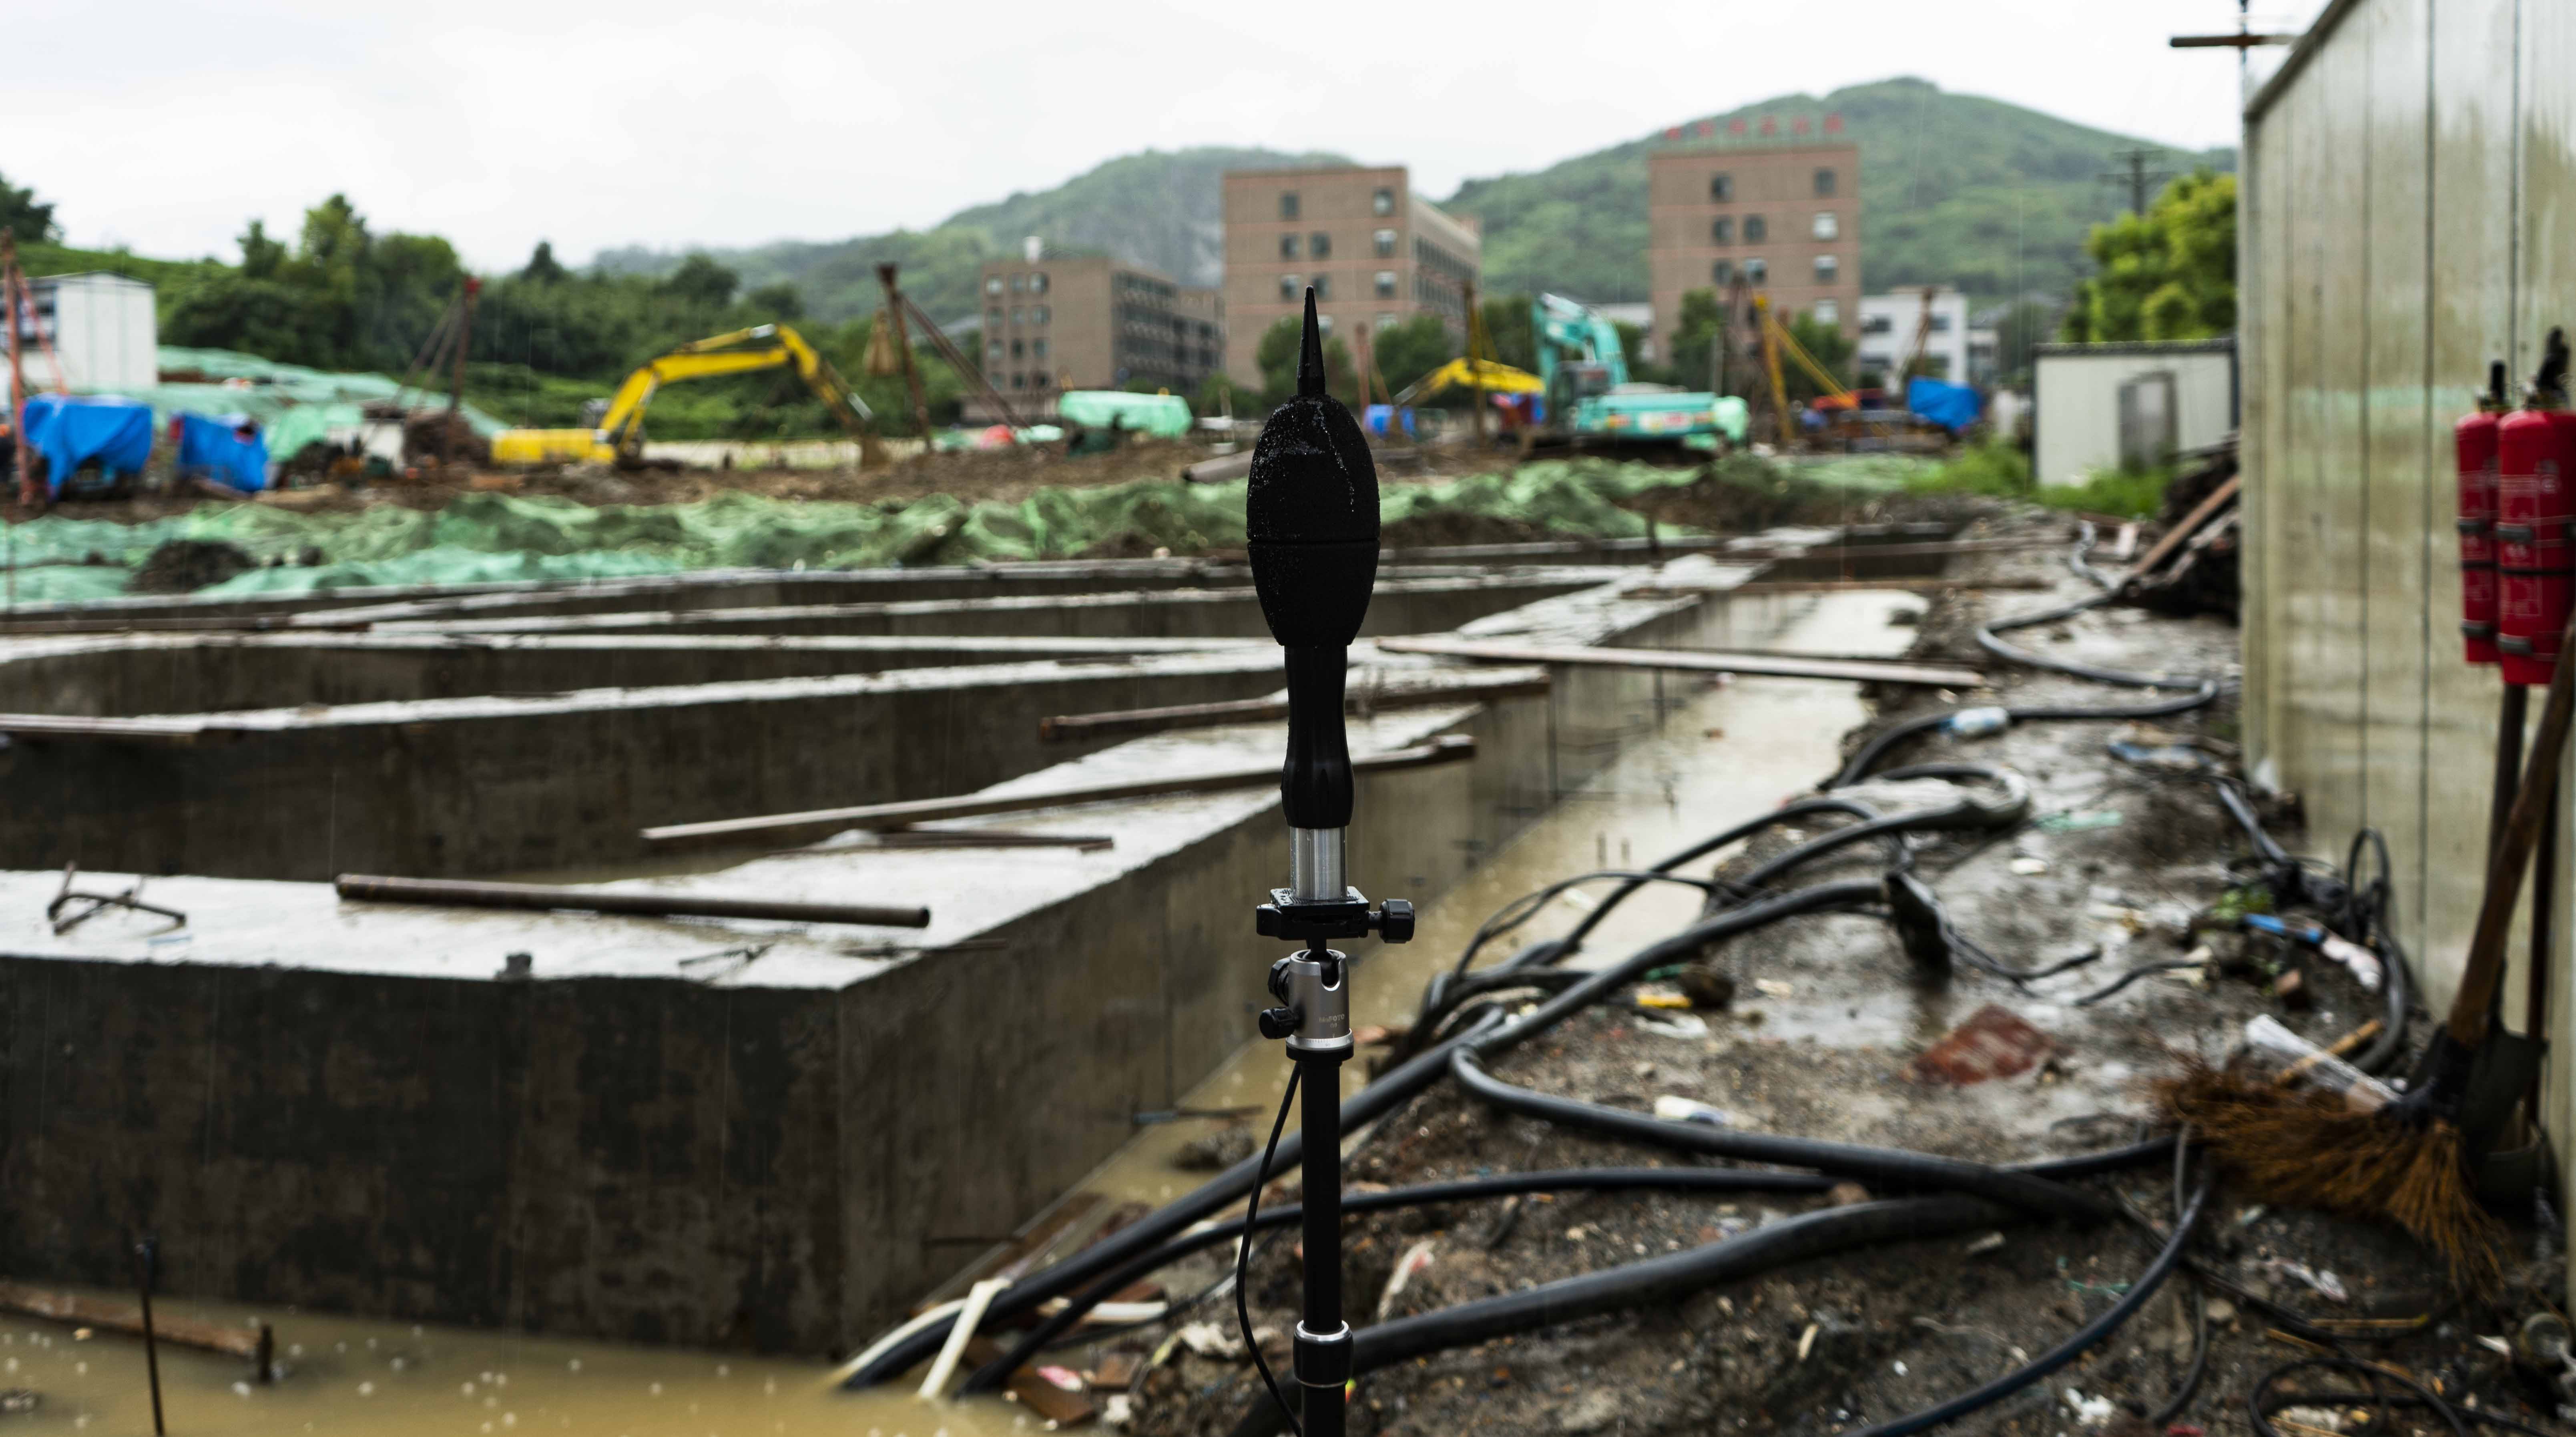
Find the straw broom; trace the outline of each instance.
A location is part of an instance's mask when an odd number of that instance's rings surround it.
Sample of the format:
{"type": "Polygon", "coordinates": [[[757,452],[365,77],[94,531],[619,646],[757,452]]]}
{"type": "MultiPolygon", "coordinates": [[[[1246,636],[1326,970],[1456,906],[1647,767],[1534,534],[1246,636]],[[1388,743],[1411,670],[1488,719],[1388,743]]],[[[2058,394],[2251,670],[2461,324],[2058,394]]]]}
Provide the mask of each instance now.
{"type": "Polygon", "coordinates": [[[2341,1095],[2285,1089],[2259,1078],[2199,1065],[2159,1089],[2167,1115],[2199,1133],[2213,1153],[2259,1200],[2395,1222],[2446,1258],[2454,1278],[2474,1288],[2496,1277],[2495,1223],[2476,1202],[2458,1121],[2477,1051],[2489,1034],[2512,919],[2549,804],[2576,707],[2576,618],[2572,616],[2548,690],[2545,708],[2500,841],[2495,845],[2465,968],[2446,1021],[2433,1037],[2423,1080],[2401,1098],[2372,1110],[2358,1110],[2341,1095]]]}

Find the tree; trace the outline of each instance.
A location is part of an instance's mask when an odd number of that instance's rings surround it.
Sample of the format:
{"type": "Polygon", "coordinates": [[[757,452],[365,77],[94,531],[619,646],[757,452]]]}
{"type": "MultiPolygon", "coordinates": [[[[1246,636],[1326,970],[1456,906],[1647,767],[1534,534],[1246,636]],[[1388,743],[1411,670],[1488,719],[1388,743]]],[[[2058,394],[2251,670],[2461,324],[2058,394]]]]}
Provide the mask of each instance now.
{"type": "Polygon", "coordinates": [[[1402,391],[1457,355],[1460,351],[1445,322],[1436,314],[1424,312],[1378,330],[1372,336],[1373,361],[1390,395],[1402,391]]]}
{"type": "Polygon", "coordinates": [[[1997,323],[1997,383],[2010,388],[2028,388],[2034,372],[2036,346],[2048,339],[2057,327],[2057,312],[2050,306],[2031,299],[2012,303],[1997,323]]]}
{"type": "Polygon", "coordinates": [[[2202,169],[2171,182],[2144,215],[2129,214],[2093,229],[2085,247],[2098,272],[2079,284],[2061,330],[2062,338],[2076,342],[2197,339],[2232,333],[2236,323],[2236,177],[2202,169]]]}
{"type": "MultiPolygon", "coordinates": [[[[1689,391],[1716,391],[1718,382],[1712,366],[1712,346],[1725,333],[1723,302],[1715,288],[1701,288],[1684,292],[1670,342],[1670,366],[1676,384],[1689,391]]],[[[1743,388],[1743,374],[1739,371],[1726,375],[1736,389],[1743,388]]]]}
{"type": "Polygon", "coordinates": [[[660,285],[661,292],[685,302],[719,308],[729,303],[740,284],[740,275],[701,252],[689,255],[660,285]]]}
{"type": "Polygon", "coordinates": [[[793,282],[781,281],[751,290],[744,298],[746,308],[770,316],[771,322],[786,322],[803,318],[805,313],[799,289],[793,282]]]}
{"type": "Polygon", "coordinates": [[[241,274],[247,279],[262,280],[277,278],[290,252],[285,244],[267,236],[263,220],[253,219],[239,241],[243,255],[241,274]]]}
{"type": "Polygon", "coordinates": [[[1674,371],[1670,364],[1653,361],[1644,357],[1646,328],[1626,322],[1614,320],[1613,324],[1619,338],[1631,382],[1672,384],[1674,371]]]}
{"type": "Polygon", "coordinates": [[[529,260],[518,277],[531,283],[548,284],[559,282],[569,277],[569,271],[556,259],[549,241],[539,240],[529,260]]]}
{"type": "Polygon", "coordinates": [[[9,230],[22,244],[45,243],[58,239],[59,231],[54,219],[54,203],[37,201],[33,187],[12,187],[0,176],[0,229],[9,230]]]}
{"type": "MultiPolygon", "coordinates": [[[[1297,391],[1296,373],[1302,342],[1302,316],[1284,316],[1264,332],[1256,347],[1255,359],[1264,379],[1264,401],[1273,405],[1282,404],[1297,391]]],[[[1327,390],[1337,397],[1353,403],[1358,392],[1356,372],[1346,344],[1338,337],[1327,337],[1323,343],[1327,390]]]]}
{"type": "MultiPolygon", "coordinates": [[[[1787,333],[1818,365],[1847,389],[1852,383],[1851,361],[1855,346],[1838,325],[1819,322],[1803,311],[1791,317],[1784,327],[1787,333]]],[[[1783,356],[1783,383],[1791,401],[1810,400],[1823,396],[1826,390],[1801,366],[1783,356]]]]}
{"type": "Polygon", "coordinates": [[[1536,357],[1531,300],[1526,296],[1497,296],[1485,300],[1479,305],[1490,350],[1483,358],[1535,373],[1536,357]]]}

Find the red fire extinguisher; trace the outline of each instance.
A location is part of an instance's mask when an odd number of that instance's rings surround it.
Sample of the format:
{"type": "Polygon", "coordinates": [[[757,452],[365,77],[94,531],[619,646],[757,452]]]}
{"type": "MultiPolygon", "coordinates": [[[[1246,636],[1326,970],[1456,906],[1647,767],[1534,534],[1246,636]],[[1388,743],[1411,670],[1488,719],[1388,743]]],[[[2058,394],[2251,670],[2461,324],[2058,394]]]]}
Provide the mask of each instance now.
{"type": "Polygon", "coordinates": [[[2498,473],[2495,544],[2499,594],[2496,640],[2504,683],[2527,686],[2547,685],[2555,669],[2561,634],[2576,596],[2576,572],[2569,567],[2570,485],[2576,481],[2576,416],[2567,412],[2565,384],[2569,353],[2561,331],[2553,329],[2526,407],[2502,418],[2497,427],[2498,473]]]}
{"type": "Polygon", "coordinates": [[[2498,581],[2494,533],[2498,492],[2498,429],[2506,408],[2506,365],[2500,360],[2490,365],[2488,390],[2478,398],[2478,409],[2456,421],[2455,430],[2459,514],[2458,523],[2465,658],[2473,666],[2498,663],[2497,634],[2498,581]]]}

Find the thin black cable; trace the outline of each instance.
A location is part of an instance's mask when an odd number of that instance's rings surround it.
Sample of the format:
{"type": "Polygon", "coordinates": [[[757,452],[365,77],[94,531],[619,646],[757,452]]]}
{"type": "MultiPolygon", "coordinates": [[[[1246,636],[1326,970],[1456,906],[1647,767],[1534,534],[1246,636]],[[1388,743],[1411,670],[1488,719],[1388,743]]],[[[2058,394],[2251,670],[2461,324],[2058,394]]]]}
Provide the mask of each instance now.
{"type": "Polygon", "coordinates": [[[2373,1388],[2367,1399],[2385,1406],[2393,1402],[2377,1390],[2380,1380],[2394,1381],[2411,1390],[2415,1399],[2407,1405],[2427,1406],[2440,1416],[2455,1437],[2469,1437],[2468,1421],[2478,1420],[2544,1437],[2553,1437],[2540,1429],[2476,1409],[2461,1409],[2413,1378],[2334,1353],[2292,1361],[2265,1372],[2248,1391],[2245,1406],[2256,1437],[2283,1437],[2270,1421],[2271,1413],[2279,1408],[2313,1401],[2346,1400],[2350,1394],[2284,1394],[2285,1400],[2266,1406],[2275,1385],[2290,1373],[2310,1369],[2335,1369],[2356,1372],[2373,1388]]]}
{"type": "MultiPolygon", "coordinates": [[[[2185,1283],[2192,1311],[2193,1345],[2186,1371],[2166,1403],[2146,1420],[2150,1432],[2165,1429],[2187,1409],[2206,1376],[2211,1349],[2207,1293],[2196,1278],[2185,1283]]],[[[2188,1204],[2187,1179],[2192,1133],[2187,1125],[2176,1134],[2173,1173],[2173,1200],[2177,1219],[2188,1204]]]]}
{"type": "MultiPolygon", "coordinates": [[[[1244,1237],[1238,1244],[1236,1267],[1236,1306],[1242,1336],[1264,1383],[1294,1437],[1303,1437],[1294,1412],[1286,1402],[1260,1349],[1248,1315],[1248,1269],[1251,1244],[1248,1236],[1257,1223],[1262,1180],[1254,1181],[1247,1206],[1244,1237]]],[[[1258,1173],[1268,1173],[1298,1088],[1301,1066],[1293,1064],[1258,1173]]]]}

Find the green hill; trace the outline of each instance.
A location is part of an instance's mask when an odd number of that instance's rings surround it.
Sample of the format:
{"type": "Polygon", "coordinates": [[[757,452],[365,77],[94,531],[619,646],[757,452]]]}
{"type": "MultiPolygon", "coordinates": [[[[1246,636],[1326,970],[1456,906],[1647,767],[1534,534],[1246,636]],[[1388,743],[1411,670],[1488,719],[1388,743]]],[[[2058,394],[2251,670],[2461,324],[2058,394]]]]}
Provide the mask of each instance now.
{"type": "MultiPolygon", "coordinates": [[[[1347,163],[1341,156],[1321,153],[1292,154],[1257,148],[1198,147],[1170,152],[1151,150],[1111,160],[1048,191],[1015,193],[1005,199],[962,211],[926,232],[903,231],[831,242],[786,242],[708,253],[741,274],[747,289],[782,281],[796,284],[810,313],[835,321],[874,311],[879,303],[875,264],[890,260],[902,265],[905,287],[927,312],[944,320],[976,311],[976,270],[986,259],[1013,251],[1024,236],[1037,235],[1061,252],[1106,252],[1195,284],[1215,284],[1221,274],[1221,178],[1225,170],[1347,163]]],[[[627,248],[602,252],[597,263],[611,271],[657,274],[676,268],[685,252],[627,248]]]]}
{"type": "MultiPolygon", "coordinates": [[[[1485,285],[1496,293],[1553,289],[1601,302],[1647,297],[1646,156],[1657,147],[1726,144],[1733,120],[1747,121],[1746,143],[1760,143],[1764,117],[1778,120],[1776,143],[1791,140],[1794,121],[1806,119],[1819,140],[1828,114],[1841,116],[1843,135],[1861,148],[1862,282],[1872,292],[1903,285],[1950,282],[1975,295],[2064,294],[2091,269],[2081,249],[2087,230],[2127,207],[2124,192],[2099,180],[2116,151],[2149,144],[1992,99],[1945,92],[1926,80],[1901,78],[1844,88],[1821,97],[1786,95],[1686,123],[1683,140],[1641,139],[1566,160],[1539,172],[1468,181],[1442,207],[1483,222],[1485,285]]],[[[2235,168],[2233,150],[2168,151],[2156,169],[2235,168]]]]}

